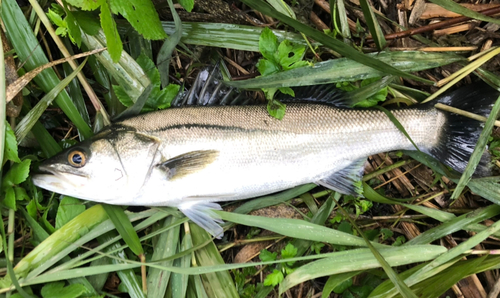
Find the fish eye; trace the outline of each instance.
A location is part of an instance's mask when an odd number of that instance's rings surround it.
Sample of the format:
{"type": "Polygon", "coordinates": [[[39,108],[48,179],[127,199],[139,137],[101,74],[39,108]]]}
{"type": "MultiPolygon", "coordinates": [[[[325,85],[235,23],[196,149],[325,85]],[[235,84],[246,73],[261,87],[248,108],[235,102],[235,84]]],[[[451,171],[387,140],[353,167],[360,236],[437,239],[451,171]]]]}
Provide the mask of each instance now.
{"type": "Polygon", "coordinates": [[[79,150],[73,150],[75,151],[71,151],[68,155],[68,161],[71,166],[79,168],[84,166],[86,163],[86,157],[85,153],[79,150]]]}

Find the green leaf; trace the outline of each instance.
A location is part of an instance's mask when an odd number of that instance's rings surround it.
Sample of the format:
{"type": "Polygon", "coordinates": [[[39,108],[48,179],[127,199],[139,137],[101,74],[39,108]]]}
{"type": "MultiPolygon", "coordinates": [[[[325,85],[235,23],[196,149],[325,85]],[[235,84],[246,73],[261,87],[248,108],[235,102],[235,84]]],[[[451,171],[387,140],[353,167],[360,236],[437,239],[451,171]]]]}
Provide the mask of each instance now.
{"type": "Polygon", "coordinates": [[[116,229],[122,237],[134,254],[139,255],[143,254],[144,251],[141,244],[138,236],[131,223],[129,219],[121,207],[111,205],[103,204],[102,206],[113,223],[116,229]]]}
{"type": "Polygon", "coordinates": [[[85,286],[80,284],[75,284],[69,285],[65,287],[65,282],[56,282],[50,283],[45,285],[41,290],[41,294],[43,298],[74,298],[79,297],[86,292],[85,286]]]}
{"type": "Polygon", "coordinates": [[[289,243],[288,243],[285,248],[281,250],[281,256],[283,259],[294,258],[297,254],[297,249],[293,244],[289,243]]]}
{"type": "Polygon", "coordinates": [[[159,17],[151,0],[110,0],[111,11],[116,14],[120,14],[127,19],[137,32],[142,35],[147,39],[157,40],[167,38],[167,36],[160,23],[159,17]]]}
{"type": "Polygon", "coordinates": [[[283,40],[278,47],[278,51],[277,53],[280,65],[282,66],[283,70],[287,70],[298,67],[308,65],[307,61],[302,61],[303,63],[297,65],[302,60],[306,47],[301,45],[293,45],[289,40],[283,40]]]}
{"type": "Polygon", "coordinates": [[[99,0],[97,1],[100,5],[101,14],[100,12],[101,25],[103,29],[104,33],[106,37],[106,46],[108,47],[108,51],[113,61],[113,62],[117,63],[119,61],[123,47],[121,39],[117,30],[116,24],[111,13],[107,0],[99,0]]]}
{"type": "Polygon", "coordinates": [[[14,187],[15,197],[16,197],[16,201],[24,201],[22,200],[29,201],[30,199],[30,198],[27,193],[25,189],[21,187],[14,187]]]}
{"type": "Polygon", "coordinates": [[[20,163],[16,164],[15,163],[12,167],[3,178],[2,181],[2,187],[11,186],[17,185],[25,181],[29,174],[29,170],[31,162],[31,160],[27,159],[26,159],[20,163]]]}
{"type": "Polygon", "coordinates": [[[68,196],[64,196],[59,205],[57,212],[56,219],[55,228],[58,229],[74,218],[80,214],[85,211],[86,207],[83,205],[81,200],[68,196]]]}
{"type": "Polygon", "coordinates": [[[81,46],[82,36],[81,32],[80,27],[77,23],[76,19],[74,16],[72,11],[68,10],[65,11],[67,15],[65,19],[68,28],[70,40],[74,43],[79,47],[81,46]]]}
{"type": "Polygon", "coordinates": [[[10,160],[16,163],[20,163],[21,161],[18,156],[18,150],[17,141],[14,132],[11,127],[9,123],[5,120],[5,127],[6,131],[5,133],[5,137],[4,158],[2,165],[3,163],[4,165],[7,160],[10,160]]]}
{"type": "Polygon", "coordinates": [[[279,284],[284,278],[284,276],[282,272],[278,270],[274,269],[273,272],[268,275],[267,276],[264,281],[264,286],[275,286],[279,284]]]}
{"type": "Polygon", "coordinates": [[[363,13],[365,17],[366,23],[379,52],[384,49],[386,45],[386,41],[377,19],[368,1],[366,0],[360,0],[360,5],[362,9],[363,13]]]}
{"type": "Polygon", "coordinates": [[[61,16],[51,9],[49,9],[47,15],[47,16],[56,26],[60,27],[67,28],[67,24],[66,23],[62,18],[61,16]]]}
{"type": "Polygon", "coordinates": [[[266,249],[263,249],[260,253],[259,257],[261,261],[266,262],[271,261],[275,261],[277,258],[277,252],[271,252],[266,249]]]}
{"type": "Polygon", "coordinates": [[[274,55],[278,49],[278,41],[276,36],[270,29],[266,27],[267,28],[263,29],[260,35],[259,40],[259,50],[263,56],[265,58],[270,61],[275,62],[279,62],[279,60],[276,60],[274,55]]]}
{"type": "Polygon", "coordinates": [[[14,191],[13,187],[7,187],[5,190],[5,197],[3,201],[3,204],[9,208],[15,210],[15,211],[17,210],[16,205],[15,191],[14,191]]]}
{"type": "Polygon", "coordinates": [[[179,4],[185,9],[187,10],[185,11],[191,12],[194,6],[194,0],[178,0],[179,4]]]}
{"type": "Polygon", "coordinates": [[[257,68],[263,77],[271,74],[278,73],[280,70],[279,65],[275,62],[265,59],[260,59],[257,64],[257,68]]]}

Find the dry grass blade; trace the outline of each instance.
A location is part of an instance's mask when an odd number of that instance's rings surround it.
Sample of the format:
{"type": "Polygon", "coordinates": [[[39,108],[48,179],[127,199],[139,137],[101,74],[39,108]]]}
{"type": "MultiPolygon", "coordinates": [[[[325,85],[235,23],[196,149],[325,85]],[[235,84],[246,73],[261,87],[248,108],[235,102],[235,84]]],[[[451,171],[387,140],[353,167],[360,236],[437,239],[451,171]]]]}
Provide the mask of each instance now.
{"type": "Polygon", "coordinates": [[[105,49],[98,49],[79,54],[77,54],[67,58],[64,58],[53,61],[41,66],[34,69],[25,74],[7,87],[7,93],[6,97],[7,99],[7,103],[13,99],[31,80],[44,70],[46,69],[62,63],[91,55],[101,52],[105,50],[105,49]]]}

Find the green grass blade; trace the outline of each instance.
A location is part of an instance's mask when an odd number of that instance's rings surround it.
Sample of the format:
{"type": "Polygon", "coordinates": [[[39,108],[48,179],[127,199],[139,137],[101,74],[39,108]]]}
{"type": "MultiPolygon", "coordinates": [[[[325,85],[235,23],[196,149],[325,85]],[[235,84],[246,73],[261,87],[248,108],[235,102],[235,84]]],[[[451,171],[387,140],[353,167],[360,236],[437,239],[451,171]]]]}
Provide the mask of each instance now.
{"type": "Polygon", "coordinates": [[[457,231],[465,229],[470,225],[480,222],[493,217],[500,214],[500,206],[496,205],[490,205],[490,206],[473,211],[462,215],[453,219],[449,220],[442,224],[438,226],[425,231],[416,237],[407,242],[402,245],[406,246],[426,244],[451,234],[457,231]]]}
{"type": "MultiPolygon", "coordinates": [[[[337,9],[337,12],[336,12],[331,9],[331,14],[333,15],[338,12],[340,27],[340,32],[344,38],[344,42],[350,42],[351,34],[348,22],[347,13],[345,9],[345,5],[343,0],[335,0],[337,9]]],[[[335,20],[335,18],[332,19],[335,20]]],[[[333,25],[336,26],[336,24],[333,25]]]]}
{"type": "Polygon", "coordinates": [[[417,151],[420,151],[416,144],[414,142],[409,135],[403,126],[392,113],[388,110],[381,106],[374,106],[374,108],[378,109],[384,112],[386,115],[391,121],[398,129],[400,132],[404,134],[409,141],[410,141],[417,151]]]}
{"type": "MultiPolygon", "coordinates": [[[[208,297],[239,297],[233,280],[228,270],[216,272],[203,274],[201,277],[207,291],[208,297]]],[[[195,255],[197,264],[203,266],[209,266],[224,265],[225,263],[213,242],[210,242],[207,246],[195,251],[195,255]]],[[[194,247],[211,239],[211,236],[204,230],[195,224],[190,224],[191,233],[194,247]]]]}
{"type": "Polygon", "coordinates": [[[52,136],[41,123],[37,121],[32,128],[32,132],[40,145],[42,151],[46,157],[51,157],[62,151],[61,147],[59,145],[52,136]]]}
{"type": "MultiPolygon", "coordinates": [[[[180,226],[178,225],[161,234],[154,248],[153,257],[152,255],[151,261],[155,261],[169,257],[176,254],[176,250],[178,245],[179,239],[180,226]]],[[[148,284],[148,296],[153,297],[164,297],[166,292],[171,273],[172,272],[160,270],[155,268],[150,268],[148,272],[147,282],[148,284]]],[[[169,227],[177,218],[170,216],[164,220],[163,227],[169,227]]],[[[160,263],[163,266],[173,266],[173,260],[160,263]]]]}
{"type": "MultiPolygon", "coordinates": [[[[357,249],[340,252],[335,253],[335,257],[326,258],[311,262],[300,267],[286,277],[280,285],[280,294],[294,286],[303,282],[319,277],[343,273],[376,268],[380,267],[379,262],[368,248],[363,249],[357,249]]],[[[445,247],[433,245],[425,245],[423,246],[401,247],[392,247],[379,249],[380,253],[390,266],[395,266],[431,260],[447,251],[445,247]]]]}
{"type": "Polygon", "coordinates": [[[360,0],[360,5],[362,9],[368,28],[372,36],[372,38],[376,45],[378,50],[380,51],[384,49],[386,45],[386,41],[384,35],[376,17],[370,5],[367,0],[360,0]]]}
{"type": "MultiPolygon", "coordinates": [[[[428,278],[445,269],[447,263],[452,261],[483,241],[492,234],[500,230],[500,220],[484,230],[478,233],[447,252],[441,255],[431,262],[414,273],[409,277],[405,279],[406,285],[412,286],[428,278]]],[[[393,297],[398,293],[393,289],[392,289],[371,297],[374,298],[388,298],[393,297]]]]}
{"type": "Polygon", "coordinates": [[[482,21],[494,23],[500,25],[500,20],[496,19],[492,17],[486,16],[482,14],[469,9],[453,1],[449,0],[430,0],[430,2],[432,2],[446,9],[447,10],[454,12],[458,14],[482,21]]]}
{"type": "Polygon", "coordinates": [[[353,272],[349,272],[332,275],[329,277],[323,288],[321,298],[329,298],[331,293],[335,288],[336,287],[342,283],[363,272],[364,271],[351,271],[353,272]]]}
{"type": "Polygon", "coordinates": [[[49,106],[59,93],[65,89],[67,85],[71,82],[82,69],[85,65],[87,59],[76,69],[71,74],[61,81],[40,100],[23,118],[16,127],[15,131],[16,137],[18,144],[23,140],[38,120],[47,107],[49,106]]]}
{"type": "MultiPolygon", "coordinates": [[[[356,246],[366,246],[366,244],[362,238],[346,233],[315,224],[303,220],[280,218],[266,218],[266,217],[237,214],[221,211],[215,211],[222,219],[236,223],[254,227],[258,227],[264,229],[287,236],[294,238],[323,242],[339,245],[356,246]]],[[[373,244],[379,247],[384,247],[386,246],[376,243],[373,244]]]]}
{"type": "Polygon", "coordinates": [[[463,190],[470,180],[475,171],[476,168],[480,161],[487,144],[489,138],[495,122],[500,111],[500,96],[496,101],[480,135],[476,145],[467,165],[451,197],[452,201],[458,198],[463,190]]]}
{"type": "MultiPolygon", "coordinates": [[[[9,39],[15,49],[19,59],[26,62],[24,66],[27,71],[32,70],[37,67],[48,63],[47,59],[32,31],[24,15],[15,0],[7,0],[2,3],[2,19],[6,27],[9,39]]],[[[56,97],[55,102],[63,111],[74,124],[84,138],[88,138],[93,135],[91,129],[78,112],[67,92],[64,90],[56,97]]],[[[53,69],[50,68],[45,70],[34,78],[37,85],[47,94],[60,82],[53,69]]]]}
{"type": "MultiPolygon", "coordinates": [[[[173,273],[172,276],[172,298],[183,298],[186,296],[189,278],[189,276],[185,274],[173,273]]],[[[191,235],[190,231],[186,231],[186,232],[182,240],[181,247],[180,251],[187,251],[193,247],[191,235]]],[[[191,265],[191,253],[179,259],[176,259],[174,263],[177,267],[189,268],[191,265]]]]}
{"type": "Polygon", "coordinates": [[[336,51],[342,55],[363,64],[385,73],[410,79],[412,79],[430,84],[433,84],[433,82],[422,78],[399,70],[387,64],[363,54],[351,47],[338,40],[310,27],[280,13],[273,9],[262,0],[242,0],[242,2],[255,9],[263,13],[279,20],[289,25],[305,34],[309,37],[336,51]]]}
{"type": "Polygon", "coordinates": [[[298,186],[285,191],[279,193],[266,196],[251,200],[243,204],[234,210],[233,213],[245,214],[255,210],[279,204],[283,202],[299,196],[318,186],[316,184],[307,184],[298,186]]]}
{"type": "Polygon", "coordinates": [[[171,56],[173,51],[179,42],[182,36],[183,28],[181,20],[174,7],[172,0],[168,0],[170,11],[174,20],[175,28],[175,32],[172,34],[164,42],[158,53],[157,60],[157,65],[160,75],[161,83],[163,89],[169,84],[169,69],[171,56]]]}
{"type": "Polygon", "coordinates": [[[119,206],[104,204],[102,205],[108,216],[114,224],[116,229],[122,237],[134,254],[138,255],[138,256],[144,253],[143,249],[138,236],[131,223],[129,219],[122,208],[119,206]]]}
{"type": "MultiPolygon", "coordinates": [[[[387,72],[377,70],[348,58],[340,58],[317,63],[313,66],[297,68],[263,77],[239,81],[224,82],[227,84],[239,88],[247,89],[276,88],[288,86],[302,86],[351,81],[355,81],[368,78],[386,76],[387,72]]],[[[428,53],[412,51],[406,52],[384,52],[364,55],[390,65],[402,71],[413,72],[437,67],[459,61],[463,61],[463,58],[452,55],[440,53],[428,53]]]]}
{"type": "MultiPolygon", "coordinates": [[[[130,55],[123,51],[118,62],[119,63],[114,63],[108,51],[104,51],[95,57],[108,72],[111,77],[120,85],[131,99],[135,102],[144,91],[144,90],[151,82],[143,70],[130,55]]],[[[106,39],[102,30],[97,34],[93,36],[82,33],[82,42],[91,50],[98,49],[106,47],[106,39]]]]}

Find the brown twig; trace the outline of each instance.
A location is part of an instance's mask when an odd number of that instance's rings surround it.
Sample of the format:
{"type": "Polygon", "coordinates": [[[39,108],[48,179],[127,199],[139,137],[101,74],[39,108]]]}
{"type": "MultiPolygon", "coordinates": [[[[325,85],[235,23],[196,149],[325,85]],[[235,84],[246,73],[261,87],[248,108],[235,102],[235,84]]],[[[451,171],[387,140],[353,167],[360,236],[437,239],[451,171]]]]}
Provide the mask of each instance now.
{"type": "MultiPolygon", "coordinates": [[[[469,20],[473,18],[463,16],[455,18],[421,27],[386,35],[385,38],[387,40],[391,40],[410,36],[426,32],[431,31],[445,27],[460,23],[461,23],[469,20]]],[[[495,14],[500,13],[500,6],[492,8],[483,10],[478,12],[486,16],[494,15],[495,14]]],[[[367,38],[366,42],[373,42],[373,38],[367,38]]]]}

